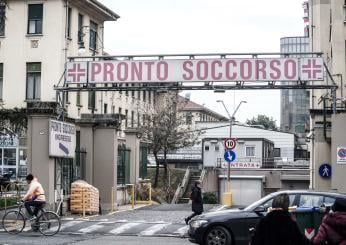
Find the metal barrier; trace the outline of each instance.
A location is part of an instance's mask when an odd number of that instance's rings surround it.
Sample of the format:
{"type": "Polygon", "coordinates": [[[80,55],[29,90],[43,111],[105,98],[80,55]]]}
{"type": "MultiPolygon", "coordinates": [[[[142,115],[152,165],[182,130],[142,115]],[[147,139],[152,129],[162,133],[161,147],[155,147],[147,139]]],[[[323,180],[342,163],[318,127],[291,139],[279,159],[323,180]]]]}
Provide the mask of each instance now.
{"type": "MultiPolygon", "coordinates": [[[[21,188],[27,185],[25,183],[17,182],[10,182],[2,191],[2,195],[0,196],[0,200],[4,200],[4,206],[5,212],[8,208],[13,207],[15,207],[17,202],[20,200],[21,200],[21,188]],[[9,200],[12,200],[10,199],[15,199],[15,205],[7,205],[9,204],[9,200]]],[[[24,188],[23,189],[24,191],[24,188]]]]}

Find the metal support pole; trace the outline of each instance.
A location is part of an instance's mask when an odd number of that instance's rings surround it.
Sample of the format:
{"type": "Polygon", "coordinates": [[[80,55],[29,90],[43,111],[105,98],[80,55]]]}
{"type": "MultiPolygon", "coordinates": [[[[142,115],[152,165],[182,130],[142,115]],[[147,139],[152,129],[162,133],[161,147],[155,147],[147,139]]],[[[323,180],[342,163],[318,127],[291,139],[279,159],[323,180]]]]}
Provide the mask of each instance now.
{"type": "Polygon", "coordinates": [[[337,104],[336,89],[337,88],[333,88],[331,89],[332,99],[332,104],[333,104],[332,106],[333,110],[333,114],[336,114],[337,112],[337,108],[336,110],[337,104]]]}
{"type": "Polygon", "coordinates": [[[114,210],[114,187],[112,187],[111,190],[111,212],[115,211],[114,210]]]}
{"type": "Polygon", "coordinates": [[[135,199],[135,186],[136,185],[132,184],[132,209],[134,209],[135,199]]]}

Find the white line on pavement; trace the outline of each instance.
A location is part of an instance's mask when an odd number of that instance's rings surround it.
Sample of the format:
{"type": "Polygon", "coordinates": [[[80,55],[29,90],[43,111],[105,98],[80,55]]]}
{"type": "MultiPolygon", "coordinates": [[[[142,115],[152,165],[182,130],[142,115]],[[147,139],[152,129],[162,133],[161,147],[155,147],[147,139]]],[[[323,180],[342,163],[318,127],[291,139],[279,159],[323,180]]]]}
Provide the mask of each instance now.
{"type": "Polygon", "coordinates": [[[79,230],[78,231],[78,232],[85,233],[89,233],[95,231],[104,227],[106,226],[102,225],[101,224],[103,223],[100,223],[96,224],[83,228],[79,230]]]}
{"type": "Polygon", "coordinates": [[[187,234],[189,227],[190,226],[185,225],[187,226],[184,226],[180,228],[174,232],[172,233],[175,234],[183,235],[187,234]]]}
{"type": "Polygon", "coordinates": [[[138,235],[145,236],[149,236],[154,234],[158,232],[167,226],[171,224],[172,223],[168,223],[164,224],[157,224],[152,226],[145,230],[139,233],[141,234],[138,235]]]}
{"type": "Polygon", "coordinates": [[[72,226],[85,222],[86,221],[72,221],[64,223],[61,225],[60,231],[61,230],[63,230],[72,226]]]}
{"type": "Polygon", "coordinates": [[[141,225],[141,223],[126,223],[128,224],[121,225],[121,226],[114,229],[108,232],[115,235],[123,233],[127,230],[137,226],[141,225]]]}

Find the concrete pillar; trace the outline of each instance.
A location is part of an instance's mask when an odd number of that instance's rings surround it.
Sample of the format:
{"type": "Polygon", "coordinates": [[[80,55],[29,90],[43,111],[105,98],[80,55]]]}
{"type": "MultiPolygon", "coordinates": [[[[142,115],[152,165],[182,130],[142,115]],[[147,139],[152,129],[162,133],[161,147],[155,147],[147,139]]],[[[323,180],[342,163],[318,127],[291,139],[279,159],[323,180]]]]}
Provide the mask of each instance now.
{"type": "Polygon", "coordinates": [[[140,166],[139,160],[140,148],[140,144],[139,131],[134,129],[129,129],[125,131],[126,137],[126,144],[131,146],[130,159],[130,183],[134,184],[138,182],[140,166]]]}
{"type": "Polygon", "coordinates": [[[98,114],[82,114],[81,118],[76,120],[76,122],[80,127],[80,147],[86,149],[86,181],[92,185],[99,189],[101,206],[103,210],[111,210],[112,188],[114,189],[113,195],[114,205],[117,199],[116,197],[117,175],[117,150],[118,146],[117,139],[117,130],[119,130],[120,123],[120,116],[116,114],[108,114],[104,115],[98,114]]]}
{"type": "Polygon", "coordinates": [[[93,183],[93,164],[94,150],[94,146],[93,141],[94,143],[93,136],[94,138],[93,131],[93,125],[91,124],[84,124],[80,126],[80,147],[85,149],[87,153],[86,155],[85,164],[85,182],[86,180],[89,184],[93,183]]]}
{"type": "Polygon", "coordinates": [[[28,173],[32,173],[36,177],[42,185],[45,191],[47,202],[50,205],[54,203],[55,174],[55,159],[50,157],[49,156],[49,120],[54,116],[56,117],[55,111],[56,107],[56,104],[52,102],[36,102],[34,103],[28,103],[27,108],[28,112],[27,149],[27,165],[28,173]]]}
{"type": "Polygon", "coordinates": [[[315,127],[314,132],[314,152],[311,154],[314,154],[313,181],[315,190],[319,190],[323,191],[330,190],[331,188],[331,179],[322,178],[319,174],[319,169],[321,165],[326,163],[331,164],[331,150],[330,152],[331,145],[330,143],[325,141],[323,130],[323,128],[319,128],[315,127]]]}
{"type": "Polygon", "coordinates": [[[341,192],[346,192],[345,178],[346,174],[346,164],[337,164],[337,147],[346,147],[346,113],[342,113],[338,114],[332,116],[332,142],[331,151],[332,165],[332,169],[331,188],[336,189],[341,192]]]}
{"type": "MultiPolygon", "coordinates": [[[[113,128],[106,128],[96,128],[94,131],[94,152],[93,175],[93,185],[99,189],[100,193],[101,207],[105,210],[111,210],[112,191],[112,187],[116,189],[117,183],[117,141],[116,130],[113,128]]],[[[116,202],[116,191],[114,191],[114,197],[113,201],[116,202]]]]}

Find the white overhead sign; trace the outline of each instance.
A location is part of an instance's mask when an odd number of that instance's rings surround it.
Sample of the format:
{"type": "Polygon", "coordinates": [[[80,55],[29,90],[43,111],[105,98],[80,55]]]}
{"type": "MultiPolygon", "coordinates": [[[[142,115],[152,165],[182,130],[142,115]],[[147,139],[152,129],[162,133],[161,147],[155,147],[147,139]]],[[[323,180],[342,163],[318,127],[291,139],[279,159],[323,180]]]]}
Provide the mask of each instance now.
{"type": "Polygon", "coordinates": [[[323,59],[320,57],[313,57],[309,58],[243,58],[193,59],[141,60],[124,60],[94,61],[89,61],[67,62],[66,83],[75,83],[79,84],[90,83],[111,83],[174,82],[203,82],[207,81],[220,82],[242,81],[246,82],[265,81],[315,81],[324,79],[324,72],[323,59]]]}
{"type": "Polygon", "coordinates": [[[67,123],[62,121],[50,120],[49,123],[49,156],[56,157],[75,158],[76,138],[76,128],[74,124],[67,123]]]}

